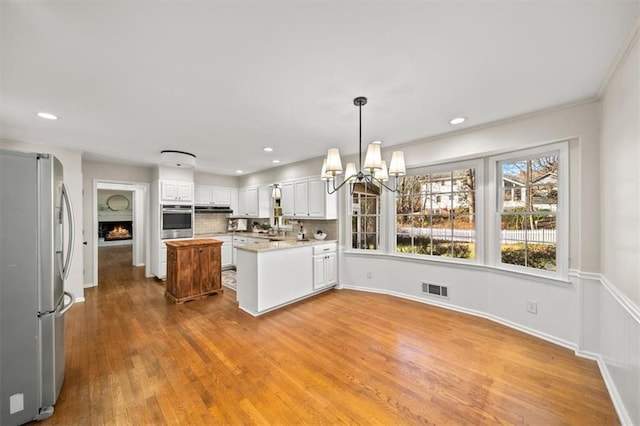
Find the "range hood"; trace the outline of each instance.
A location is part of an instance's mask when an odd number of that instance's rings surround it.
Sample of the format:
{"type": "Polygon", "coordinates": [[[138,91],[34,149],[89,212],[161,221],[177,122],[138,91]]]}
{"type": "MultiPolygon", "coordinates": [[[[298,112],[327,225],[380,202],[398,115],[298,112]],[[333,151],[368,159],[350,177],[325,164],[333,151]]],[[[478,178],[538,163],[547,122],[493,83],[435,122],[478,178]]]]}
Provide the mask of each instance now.
{"type": "Polygon", "coordinates": [[[197,206],[196,204],[195,208],[195,212],[198,213],[233,213],[233,210],[228,206],[197,206]]]}

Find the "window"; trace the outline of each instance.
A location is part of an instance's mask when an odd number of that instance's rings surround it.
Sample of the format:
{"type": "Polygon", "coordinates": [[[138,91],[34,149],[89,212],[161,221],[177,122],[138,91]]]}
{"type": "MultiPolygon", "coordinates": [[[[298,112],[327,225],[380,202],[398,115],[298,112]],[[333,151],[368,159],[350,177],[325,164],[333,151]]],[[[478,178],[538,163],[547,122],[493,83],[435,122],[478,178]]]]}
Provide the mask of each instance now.
{"type": "Polygon", "coordinates": [[[560,150],[504,159],[497,162],[497,182],[499,237],[499,262],[503,264],[548,271],[557,271],[559,262],[558,245],[559,178],[561,172],[560,159],[560,150]]]}
{"type": "Polygon", "coordinates": [[[467,259],[476,259],[476,167],[461,167],[437,172],[417,171],[398,180],[398,191],[396,199],[396,252],[467,259]]]}
{"type": "Polygon", "coordinates": [[[364,249],[375,250],[379,248],[380,243],[379,239],[380,219],[380,188],[372,184],[356,183],[353,187],[353,192],[351,196],[351,216],[352,248],[357,249],[364,249]]]}

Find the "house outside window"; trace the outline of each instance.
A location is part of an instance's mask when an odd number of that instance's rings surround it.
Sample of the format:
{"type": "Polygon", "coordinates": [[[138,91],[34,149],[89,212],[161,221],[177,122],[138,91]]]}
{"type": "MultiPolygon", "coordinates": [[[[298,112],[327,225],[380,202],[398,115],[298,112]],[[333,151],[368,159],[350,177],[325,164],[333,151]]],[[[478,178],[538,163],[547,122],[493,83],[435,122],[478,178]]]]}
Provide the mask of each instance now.
{"type": "Polygon", "coordinates": [[[477,173],[476,165],[469,166],[452,166],[444,170],[431,171],[427,169],[414,170],[398,180],[398,192],[396,198],[396,252],[401,253],[473,260],[477,258],[476,245],[477,207],[476,183],[477,173]]]}
{"type": "Polygon", "coordinates": [[[566,195],[561,193],[567,182],[561,182],[562,176],[566,176],[566,170],[562,169],[567,162],[560,150],[545,152],[539,149],[537,154],[529,152],[505,156],[496,162],[496,182],[498,211],[499,253],[499,264],[527,268],[554,273],[559,270],[559,264],[565,262],[559,250],[560,235],[559,230],[559,222],[565,219],[559,216],[561,200],[566,195]]]}

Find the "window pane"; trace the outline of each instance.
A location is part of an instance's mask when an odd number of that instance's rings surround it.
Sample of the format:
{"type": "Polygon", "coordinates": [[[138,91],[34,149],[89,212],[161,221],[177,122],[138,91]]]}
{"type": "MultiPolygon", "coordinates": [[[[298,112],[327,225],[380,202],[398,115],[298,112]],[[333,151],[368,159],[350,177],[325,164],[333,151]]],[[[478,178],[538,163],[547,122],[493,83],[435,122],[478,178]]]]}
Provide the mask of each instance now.
{"type": "Polygon", "coordinates": [[[531,187],[531,195],[532,211],[557,211],[557,199],[558,193],[557,186],[547,185],[535,185],[531,187]]]}
{"type": "Polygon", "coordinates": [[[541,244],[529,243],[527,246],[527,266],[537,269],[540,269],[552,271],[556,270],[556,244],[541,244]]]}
{"type": "Polygon", "coordinates": [[[528,161],[516,161],[514,162],[508,162],[502,163],[501,168],[503,180],[504,185],[509,185],[522,186],[526,185],[527,179],[527,169],[528,161]]]}
{"type": "Polygon", "coordinates": [[[431,175],[431,192],[436,193],[451,192],[452,189],[451,184],[451,172],[445,172],[443,173],[435,173],[431,175]]]}
{"type": "Polygon", "coordinates": [[[396,210],[397,214],[404,214],[411,213],[412,211],[412,198],[409,196],[399,196],[396,200],[396,210]]]}
{"type": "Polygon", "coordinates": [[[396,238],[397,252],[471,259],[475,258],[475,169],[454,169],[456,170],[423,175],[414,179],[412,189],[419,192],[401,193],[402,201],[396,203],[397,221],[398,225],[396,238]],[[406,203],[406,197],[411,198],[412,209],[414,213],[420,213],[413,216],[409,232],[407,236],[408,225],[406,203]]]}
{"type": "MultiPolygon", "coordinates": [[[[457,193],[466,193],[471,192],[475,190],[475,169],[460,169],[453,171],[453,177],[452,192],[457,193]]],[[[455,201],[462,201],[455,197],[454,200],[454,208],[455,206],[455,201]]]]}

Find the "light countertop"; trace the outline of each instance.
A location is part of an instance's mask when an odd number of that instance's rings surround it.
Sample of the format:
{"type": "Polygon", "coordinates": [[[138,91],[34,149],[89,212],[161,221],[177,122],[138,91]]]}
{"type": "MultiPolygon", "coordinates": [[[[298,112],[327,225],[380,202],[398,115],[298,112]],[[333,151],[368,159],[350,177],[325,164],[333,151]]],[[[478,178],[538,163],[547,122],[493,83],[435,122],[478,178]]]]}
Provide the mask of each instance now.
{"type": "Polygon", "coordinates": [[[257,252],[261,252],[296,248],[316,245],[328,243],[336,243],[336,240],[317,240],[313,239],[309,240],[301,241],[293,239],[288,239],[281,241],[273,241],[261,243],[256,243],[238,244],[233,247],[243,250],[257,252]]]}

